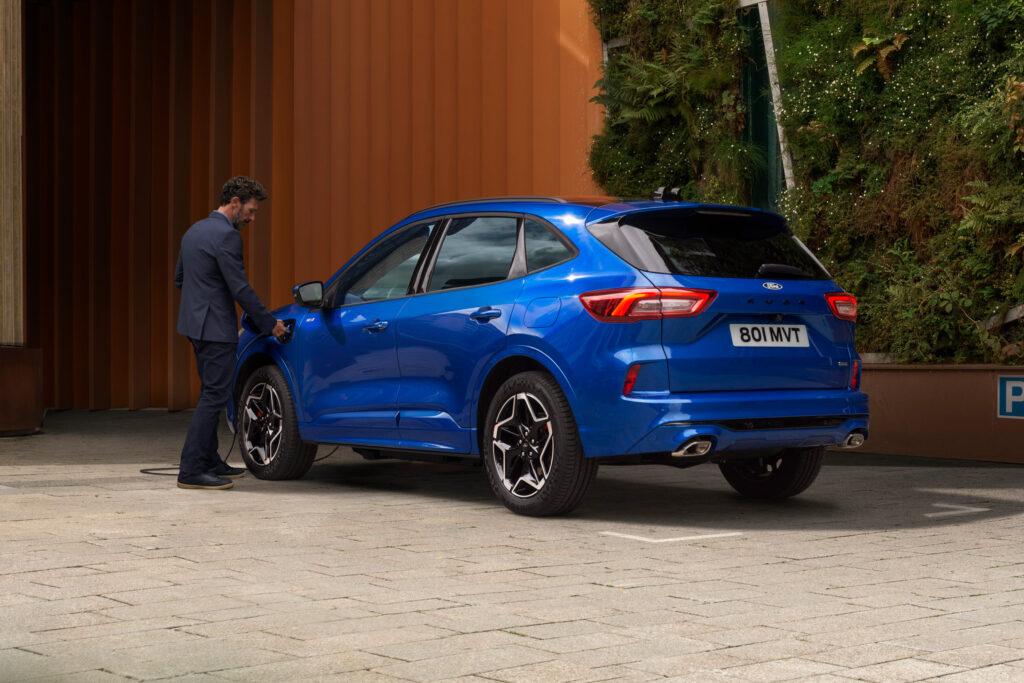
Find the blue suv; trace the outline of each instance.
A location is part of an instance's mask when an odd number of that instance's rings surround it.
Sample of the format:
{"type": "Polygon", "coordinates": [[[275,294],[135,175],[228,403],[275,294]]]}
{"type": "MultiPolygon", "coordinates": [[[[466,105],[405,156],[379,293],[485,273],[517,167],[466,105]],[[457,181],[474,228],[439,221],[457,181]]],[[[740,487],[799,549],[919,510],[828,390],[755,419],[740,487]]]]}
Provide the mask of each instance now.
{"type": "Polygon", "coordinates": [[[858,447],[868,436],[868,397],[859,390],[860,360],[854,348],[857,299],[842,290],[778,215],[749,208],[666,201],[508,197],[439,205],[413,214],[371,241],[328,280],[295,286],[296,303],[275,312],[293,331],[284,341],[257,335],[243,317],[230,422],[240,436],[245,463],[258,478],[300,478],[311,467],[318,444],[345,444],[367,458],[482,458],[494,494],[513,512],[530,515],[564,514],[579,505],[600,464],[657,463],[683,467],[713,461],[736,491],[751,497],[782,498],[803,492],[819,474],[825,446],[858,447]]]}

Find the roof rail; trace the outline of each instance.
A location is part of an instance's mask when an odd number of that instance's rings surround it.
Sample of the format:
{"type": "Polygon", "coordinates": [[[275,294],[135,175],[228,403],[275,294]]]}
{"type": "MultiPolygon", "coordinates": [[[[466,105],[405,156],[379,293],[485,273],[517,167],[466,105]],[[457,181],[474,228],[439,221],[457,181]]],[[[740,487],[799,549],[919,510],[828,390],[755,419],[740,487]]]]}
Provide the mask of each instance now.
{"type": "Polygon", "coordinates": [[[549,196],[497,196],[493,197],[485,197],[454,201],[442,203],[423,208],[414,213],[445,207],[464,204],[481,203],[495,203],[509,201],[528,201],[548,203],[563,204],[568,203],[565,199],[549,196]]]}

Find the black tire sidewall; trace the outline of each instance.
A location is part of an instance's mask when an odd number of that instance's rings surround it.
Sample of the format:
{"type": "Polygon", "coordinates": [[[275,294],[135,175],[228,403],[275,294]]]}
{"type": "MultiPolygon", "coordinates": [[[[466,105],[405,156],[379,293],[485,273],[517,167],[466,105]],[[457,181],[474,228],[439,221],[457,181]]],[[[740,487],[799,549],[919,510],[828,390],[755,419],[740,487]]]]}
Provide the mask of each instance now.
{"type": "Polygon", "coordinates": [[[514,513],[532,516],[543,516],[566,513],[578,505],[596,470],[596,464],[584,458],[572,412],[562,391],[550,376],[539,372],[527,372],[512,377],[504,382],[491,399],[484,425],[484,433],[481,439],[481,452],[490,485],[495,495],[514,513]],[[537,494],[528,498],[515,497],[504,485],[493,456],[492,435],[498,412],[507,400],[520,392],[531,393],[542,402],[553,425],[555,455],[546,483],[537,494]]]}
{"type": "Polygon", "coordinates": [[[239,398],[236,413],[236,429],[239,434],[240,449],[246,466],[257,478],[271,480],[293,479],[303,476],[311,467],[316,451],[316,446],[302,442],[298,432],[298,423],[291,392],[281,370],[272,364],[256,369],[246,382],[239,398]],[[266,383],[271,385],[280,397],[282,414],[282,439],[278,456],[267,465],[258,464],[249,454],[245,446],[244,436],[241,432],[242,418],[246,398],[253,387],[260,383],[266,383]]]}
{"type": "Polygon", "coordinates": [[[781,466],[772,475],[755,477],[746,471],[742,462],[722,462],[719,466],[728,483],[739,493],[747,497],[761,499],[783,499],[800,494],[812,484],[819,474],[824,455],[824,447],[786,449],[781,455],[781,466]]]}

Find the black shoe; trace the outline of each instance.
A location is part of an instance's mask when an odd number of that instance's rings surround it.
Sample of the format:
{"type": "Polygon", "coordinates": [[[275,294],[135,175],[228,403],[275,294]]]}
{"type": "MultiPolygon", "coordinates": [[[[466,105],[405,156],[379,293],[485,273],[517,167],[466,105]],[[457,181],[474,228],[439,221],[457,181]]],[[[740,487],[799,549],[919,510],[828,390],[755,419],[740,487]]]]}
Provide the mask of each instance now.
{"type": "Polygon", "coordinates": [[[218,457],[217,465],[209,472],[219,477],[236,478],[243,476],[247,471],[243,468],[238,468],[228,465],[218,457]]]}
{"type": "Polygon", "coordinates": [[[229,489],[234,486],[234,482],[229,479],[223,478],[211,473],[203,473],[186,477],[178,477],[177,487],[185,489],[203,489],[220,490],[229,489]]]}

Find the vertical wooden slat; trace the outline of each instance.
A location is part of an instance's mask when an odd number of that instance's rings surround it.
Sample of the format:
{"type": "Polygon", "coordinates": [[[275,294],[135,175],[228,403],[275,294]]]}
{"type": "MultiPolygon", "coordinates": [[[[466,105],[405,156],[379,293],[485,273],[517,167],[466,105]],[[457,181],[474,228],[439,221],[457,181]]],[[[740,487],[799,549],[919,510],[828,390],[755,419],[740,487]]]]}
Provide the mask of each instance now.
{"type": "Polygon", "coordinates": [[[74,331],[72,314],[64,304],[73,284],[72,263],[73,203],[65,200],[70,196],[74,175],[72,167],[73,95],[70,84],[73,77],[74,51],[74,26],[70,2],[58,1],[57,8],[55,39],[56,67],[52,84],[56,104],[52,130],[54,145],[55,171],[53,181],[55,188],[64,188],[65,201],[57,201],[56,191],[52,196],[52,203],[54,231],[52,245],[52,275],[54,282],[54,295],[46,309],[53,322],[52,360],[53,396],[52,408],[70,408],[73,404],[72,380],[74,331]]]}
{"type": "Polygon", "coordinates": [[[173,25],[177,22],[176,15],[185,3],[154,3],[152,23],[153,67],[150,110],[151,134],[151,153],[150,216],[147,224],[150,232],[149,296],[150,344],[150,397],[148,405],[167,406],[167,379],[168,357],[167,339],[173,332],[176,319],[169,318],[167,301],[167,280],[174,275],[167,272],[166,257],[171,205],[171,108],[174,103],[172,64],[172,37],[176,38],[180,31],[173,25]]]}
{"type": "Polygon", "coordinates": [[[330,41],[329,65],[331,74],[330,103],[331,117],[329,135],[329,151],[331,162],[330,213],[335,222],[329,241],[329,270],[334,271],[352,254],[356,242],[354,226],[342,218],[350,215],[351,196],[349,190],[351,180],[350,171],[350,117],[351,79],[348,42],[347,37],[350,33],[350,11],[346,3],[331,2],[330,7],[330,34],[338,38],[330,41]]]}
{"type": "Polygon", "coordinates": [[[477,143],[482,151],[480,193],[485,196],[507,194],[507,109],[507,82],[504,76],[507,69],[507,41],[505,21],[507,10],[507,0],[490,0],[482,5],[481,28],[480,32],[483,37],[480,48],[480,66],[482,73],[480,92],[481,102],[481,122],[480,135],[477,143]]]}
{"type": "Polygon", "coordinates": [[[129,178],[131,127],[132,75],[132,8],[129,0],[116,0],[113,7],[111,85],[111,152],[110,185],[108,194],[110,233],[110,284],[106,299],[106,305],[110,312],[109,336],[110,394],[110,406],[121,408],[128,406],[129,365],[123,361],[129,357],[129,337],[132,319],[128,316],[130,282],[128,266],[130,237],[129,226],[129,178]]]}
{"type": "Polygon", "coordinates": [[[111,271],[110,218],[111,214],[112,110],[112,80],[109,76],[112,70],[113,6],[109,3],[98,3],[92,8],[90,32],[92,36],[90,55],[89,107],[92,124],[89,139],[88,200],[90,219],[88,259],[89,273],[86,291],[88,295],[88,407],[93,410],[110,408],[110,371],[111,271]]]}
{"type": "MultiPolygon", "coordinates": [[[[245,168],[232,171],[233,113],[233,61],[235,57],[232,40],[232,27],[233,11],[232,0],[217,0],[210,5],[211,31],[209,35],[209,85],[200,90],[198,83],[194,96],[197,100],[193,108],[205,109],[209,123],[208,146],[207,150],[209,171],[206,184],[196,202],[202,204],[203,211],[194,215],[193,221],[215,206],[214,196],[229,177],[245,172],[245,168]]],[[[245,50],[237,50],[244,56],[245,50]]],[[[199,6],[206,4],[205,0],[199,6]]]]}
{"type": "Polygon", "coordinates": [[[23,32],[21,3],[8,2],[0,6],[0,254],[4,254],[0,261],[0,344],[22,346],[25,342],[24,298],[25,284],[23,190],[23,165],[24,157],[22,148],[23,118],[23,32]]]}
{"type": "Polygon", "coordinates": [[[311,135],[310,158],[309,207],[316,207],[316,213],[308,215],[309,227],[312,238],[308,245],[304,279],[316,279],[325,280],[334,271],[330,267],[331,242],[334,225],[331,214],[332,164],[330,143],[332,74],[330,56],[331,33],[330,0],[306,0],[311,2],[310,17],[312,23],[309,56],[311,68],[309,100],[307,104],[308,122],[311,135]]]}
{"type": "Polygon", "coordinates": [[[532,55],[533,88],[531,113],[534,123],[531,141],[533,149],[533,186],[535,191],[544,194],[559,192],[559,177],[560,149],[558,135],[558,126],[561,114],[559,95],[560,56],[558,38],[559,4],[547,0],[539,2],[535,0],[533,4],[533,29],[534,48],[532,55]]]}
{"type": "Polygon", "coordinates": [[[368,100],[372,118],[369,130],[370,146],[369,172],[370,192],[366,201],[370,205],[369,222],[363,228],[365,234],[375,234],[387,227],[388,204],[390,194],[388,186],[388,153],[390,138],[393,133],[390,120],[391,116],[387,103],[388,91],[387,81],[389,68],[388,59],[389,28],[386,3],[372,2],[370,6],[370,50],[368,54],[370,66],[370,78],[368,100]]]}
{"type": "Polygon", "coordinates": [[[91,175],[90,154],[92,131],[92,111],[89,105],[91,52],[91,13],[95,8],[88,3],[76,3],[72,5],[73,43],[72,91],[75,111],[72,119],[71,160],[70,196],[75,210],[71,216],[70,242],[72,247],[70,266],[72,288],[64,291],[74,294],[69,306],[65,304],[62,308],[71,314],[72,335],[61,341],[72,346],[71,389],[72,407],[82,409],[89,408],[89,370],[91,333],[89,292],[90,258],[89,243],[93,221],[90,205],[88,179],[91,175]]]}
{"type": "Polygon", "coordinates": [[[274,124],[271,141],[273,152],[271,177],[274,195],[271,201],[272,233],[270,258],[271,268],[271,301],[277,306],[290,300],[290,288],[294,282],[294,189],[295,152],[294,143],[295,132],[294,89],[295,70],[294,55],[295,27],[294,22],[294,4],[289,0],[274,0],[272,8],[273,36],[272,81],[273,85],[272,114],[274,124]]]}
{"type": "MultiPolygon", "coordinates": [[[[386,103],[390,121],[390,134],[387,163],[387,183],[390,189],[382,220],[386,225],[407,214],[414,208],[411,203],[411,157],[418,152],[411,149],[411,123],[413,116],[410,94],[411,49],[412,31],[410,23],[412,16],[412,0],[391,0],[388,4],[388,91],[386,103]]],[[[331,124],[338,124],[336,118],[331,124]]]]}
{"type": "Polygon", "coordinates": [[[456,48],[456,94],[450,110],[454,116],[457,131],[456,144],[456,179],[459,195],[470,198],[481,196],[482,148],[481,144],[482,116],[482,86],[480,29],[482,21],[480,4],[474,0],[458,0],[454,40],[456,48]]]}
{"type": "Polygon", "coordinates": [[[523,0],[508,3],[506,32],[507,40],[507,86],[508,136],[507,141],[508,193],[513,194],[529,194],[536,191],[533,181],[533,147],[532,140],[534,125],[532,113],[535,106],[533,91],[532,57],[534,46],[532,11],[532,0],[523,0]]]}
{"type": "Polygon", "coordinates": [[[457,48],[454,28],[457,16],[456,0],[435,0],[435,56],[434,69],[435,147],[434,151],[435,201],[440,202],[450,201],[458,198],[457,169],[457,132],[455,110],[460,104],[456,98],[457,48]]]}
{"type": "Polygon", "coordinates": [[[370,10],[368,0],[353,0],[349,4],[350,16],[349,20],[350,32],[349,48],[350,84],[349,120],[351,132],[348,137],[349,148],[350,190],[349,225],[346,229],[352,232],[352,241],[357,243],[359,235],[365,235],[369,232],[370,214],[367,200],[371,191],[369,180],[370,154],[369,129],[373,122],[368,96],[370,73],[370,66],[366,57],[369,50],[370,10]]]}
{"type": "MultiPolygon", "coordinates": [[[[436,195],[433,170],[435,163],[434,126],[435,111],[434,102],[434,60],[435,54],[434,11],[429,3],[414,1],[412,5],[411,70],[410,108],[411,120],[410,156],[411,164],[411,210],[431,204],[436,195]]],[[[353,236],[353,242],[357,241],[357,236],[353,236]]]]}
{"type": "Polygon", "coordinates": [[[314,197],[310,189],[313,179],[313,150],[315,142],[313,136],[310,108],[313,97],[312,72],[312,5],[310,0],[303,0],[295,3],[294,82],[294,113],[296,124],[294,134],[294,151],[295,165],[294,170],[295,196],[293,232],[294,236],[294,273],[298,280],[307,280],[312,271],[309,265],[309,256],[314,248],[313,217],[313,205],[314,197]]]}
{"type": "Polygon", "coordinates": [[[128,311],[131,317],[128,342],[128,363],[129,369],[128,406],[131,410],[150,406],[151,350],[151,299],[150,271],[153,156],[152,144],[153,138],[152,116],[154,70],[152,51],[159,35],[154,29],[152,18],[152,5],[148,3],[132,3],[131,69],[133,89],[130,116],[130,166],[128,199],[131,228],[128,237],[128,311]]]}
{"type": "Polygon", "coordinates": [[[28,329],[27,345],[31,348],[42,348],[44,405],[54,405],[54,317],[49,313],[55,300],[53,271],[54,215],[54,194],[57,152],[54,131],[56,100],[54,83],[57,79],[56,40],[57,22],[54,1],[25,5],[25,105],[24,138],[26,160],[25,177],[36,181],[26,183],[26,233],[25,249],[27,277],[26,298],[28,329]]]}

